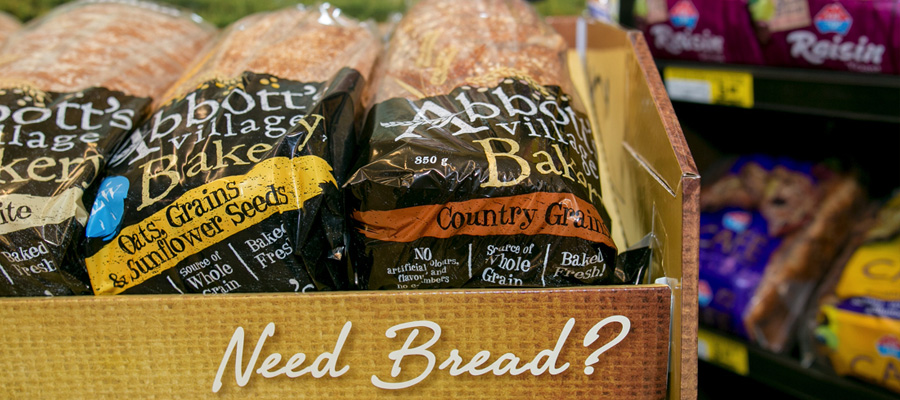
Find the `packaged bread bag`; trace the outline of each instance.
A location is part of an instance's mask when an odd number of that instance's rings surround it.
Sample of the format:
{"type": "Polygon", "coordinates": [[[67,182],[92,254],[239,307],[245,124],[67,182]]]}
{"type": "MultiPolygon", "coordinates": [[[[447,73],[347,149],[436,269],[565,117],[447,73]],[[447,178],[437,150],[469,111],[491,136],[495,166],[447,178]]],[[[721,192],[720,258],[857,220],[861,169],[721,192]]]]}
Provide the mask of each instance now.
{"type": "Polygon", "coordinates": [[[566,42],[521,0],[423,0],[414,5],[397,27],[373,82],[374,105],[367,116],[360,166],[347,182],[352,211],[353,260],[361,287],[373,289],[412,289],[416,288],[558,286],[607,283],[611,278],[617,252],[609,234],[609,218],[602,204],[595,139],[584,108],[573,89],[566,63],[566,42]]]}
{"type": "Polygon", "coordinates": [[[856,377],[885,387],[900,393],[900,283],[900,195],[896,195],[881,208],[875,218],[860,225],[867,228],[859,235],[859,242],[834,272],[833,279],[823,284],[818,301],[813,302],[814,323],[806,336],[801,337],[806,355],[818,359],[833,369],[839,375],[856,377]]]}
{"type": "Polygon", "coordinates": [[[741,157],[733,162],[727,172],[704,187],[701,196],[699,255],[699,281],[700,323],[744,337],[773,352],[787,351],[793,342],[793,332],[806,303],[845,241],[862,204],[863,193],[854,176],[839,172],[820,164],[755,155],[741,157]]]}
{"type": "Polygon", "coordinates": [[[341,187],[352,159],[364,82],[381,45],[370,27],[341,16],[339,10],[324,5],[320,9],[291,8],[248,16],[231,25],[216,43],[167,95],[165,101],[114,153],[87,226],[87,267],[95,294],[267,292],[345,289],[351,284],[345,239],[345,213],[341,187]]]}
{"type": "Polygon", "coordinates": [[[181,75],[193,57],[215,33],[215,28],[198,21],[196,16],[149,2],[123,1],[80,1],[61,6],[11,36],[0,52],[0,210],[0,296],[85,294],[91,291],[76,250],[83,233],[96,184],[112,149],[148,113],[150,103],[181,75]]]}

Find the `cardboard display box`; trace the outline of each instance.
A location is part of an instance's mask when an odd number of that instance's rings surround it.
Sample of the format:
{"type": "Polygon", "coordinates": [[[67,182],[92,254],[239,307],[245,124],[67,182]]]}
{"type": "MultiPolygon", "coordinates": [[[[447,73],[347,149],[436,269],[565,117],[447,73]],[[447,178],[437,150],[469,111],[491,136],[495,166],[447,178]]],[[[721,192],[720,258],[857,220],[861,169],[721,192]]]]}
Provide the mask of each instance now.
{"type": "Polygon", "coordinates": [[[569,56],[580,93],[592,100],[596,136],[605,153],[602,195],[612,216],[616,243],[632,244],[651,232],[655,234],[654,263],[665,284],[557,289],[470,290],[297,293],[209,296],[140,296],[0,299],[0,397],[9,398],[464,398],[563,398],[696,399],[697,255],[699,176],[641,33],[571,18],[558,18],[551,21],[573,46],[569,56]]]}

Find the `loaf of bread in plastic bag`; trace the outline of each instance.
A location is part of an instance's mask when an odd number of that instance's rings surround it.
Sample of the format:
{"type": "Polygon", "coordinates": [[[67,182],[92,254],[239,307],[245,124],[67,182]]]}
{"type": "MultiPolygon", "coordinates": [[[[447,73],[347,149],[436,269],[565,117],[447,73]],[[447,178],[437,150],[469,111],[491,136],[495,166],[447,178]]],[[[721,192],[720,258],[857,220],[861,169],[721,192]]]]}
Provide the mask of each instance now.
{"type": "Polygon", "coordinates": [[[609,217],[601,198],[597,144],[587,115],[569,74],[567,42],[523,0],[422,0],[414,5],[395,29],[386,53],[373,78],[374,105],[367,115],[360,167],[346,182],[353,200],[352,255],[360,285],[372,289],[413,289],[475,287],[552,287],[612,283],[617,249],[609,235],[609,217]]]}
{"type": "Polygon", "coordinates": [[[89,206],[97,192],[96,184],[114,147],[145,118],[151,103],[175,82],[217,30],[194,15],[150,2],[149,1],[80,1],[64,5],[33,21],[10,37],[0,50],[0,126],[3,130],[0,145],[0,162],[7,166],[0,173],[0,202],[15,213],[4,215],[0,230],[0,295],[19,296],[85,294],[91,292],[80,252],[89,206]]]}
{"type": "Polygon", "coordinates": [[[334,9],[327,6],[318,10],[301,7],[288,8],[272,12],[254,14],[241,19],[231,26],[216,43],[215,48],[205,54],[203,59],[171,91],[171,96],[178,96],[209,80],[234,78],[246,71],[262,74],[268,74],[300,82],[320,82],[331,78],[342,68],[350,68],[367,77],[381,49],[381,45],[371,28],[366,25],[344,17],[334,9]]]}
{"type": "Polygon", "coordinates": [[[195,62],[188,72],[158,101],[151,118],[131,134],[111,158],[102,188],[118,194],[96,201],[86,229],[88,239],[86,263],[95,294],[281,292],[347,289],[352,283],[346,250],[344,201],[341,185],[354,158],[357,130],[363,115],[362,100],[365,80],[381,48],[377,34],[366,24],[343,17],[338,9],[325,5],[317,8],[293,7],[250,15],[232,24],[195,62]],[[148,235],[152,244],[135,249],[120,244],[151,226],[159,231],[148,235]]]}
{"type": "Polygon", "coordinates": [[[567,43],[524,1],[500,0],[462,1],[442,0],[438,1],[424,1],[411,8],[395,30],[381,72],[375,85],[378,89],[375,101],[379,102],[396,97],[415,99],[449,93],[455,88],[466,85],[491,87],[501,79],[513,76],[527,77],[538,84],[562,86],[565,93],[573,93],[564,56],[567,43]]]}
{"type": "Polygon", "coordinates": [[[110,1],[82,1],[61,6],[35,21],[11,38],[0,54],[4,62],[0,63],[0,82],[22,82],[44,91],[69,92],[91,87],[102,87],[140,97],[157,97],[182,75],[185,69],[215,34],[215,29],[210,25],[198,22],[198,16],[148,2],[110,1]]]}

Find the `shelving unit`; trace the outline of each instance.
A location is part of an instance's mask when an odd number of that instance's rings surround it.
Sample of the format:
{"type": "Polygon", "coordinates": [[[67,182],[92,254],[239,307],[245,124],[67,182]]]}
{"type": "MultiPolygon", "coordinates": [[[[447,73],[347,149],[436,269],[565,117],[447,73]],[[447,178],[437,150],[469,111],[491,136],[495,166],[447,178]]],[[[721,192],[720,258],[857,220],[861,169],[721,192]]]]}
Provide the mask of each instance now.
{"type": "MultiPolygon", "coordinates": [[[[885,198],[900,185],[900,76],[855,74],[844,72],[712,64],[666,60],[655,60],[660,72],[701,174],[709,170],[724,156],[759,153],[809,160],[829,160],[856,172],[873,199],[885,198]]],[[[733,337],[700,329],[699,400],[725,398],[740,393],[757,398],[802,399],[900,399],[900,395],[870,383],[839,377],[828,371],[801,366],[796,351],[787,355],[774,354],[733,337]],[[710,355],[710,344],[703,342],[704,338],[716,342],[712,347],[723,353],[710,355]]]]}
{"type": "MultiPolygon", "coordinates": [[[[711,101],[699,101],[688,92],[686,98],[670,91],[670,98],[702,175],[724,156],[759,153],[813,160],[827,159],[845,167],[852,165],[873,199],[885,198],[900,185],[900,76],[864,75],[840,72],[693,63],[657,59],[661,75],[678,78],[694,76],[708,79],[710,87],[727,88],[731,85],[745,85],[736,92],[753,95],[750,100],[723,91],[711,101]]],[[[700,400],[722,398],[743,392],[758,398],[813,399],[899,399],[900,395],[870,383],[837,377],[832,372],[802,367],[796,354],[778,355],[730,337],[702,329],[700,336],[723,337],[732,341],[730,358],[744,361],[742,367],[701,357],[699,366],[700,400]]]]}
{"type": "MultiPolygon", "coordinates": [[[[872,199],[884,199],[900,186],[900,76],[760,66],[719,64],[657,59],[656,63],[701,174],[715,168],[722,157],[757,153],[811,160],[828,160],[856,172],[872,199]]],[[[838,377],[832,371],[801,366],[797,350],[785,355],[772,353],[737,338],[701,327],[699,335],[699,400],[738,397],[792,399],[872,399],[877,400],[900,399],[900,394],[860,380],[838,377]]],[[[630,0],[623,3],[623,21],[630,21],[630,0]]]]}
{"type": "MultiPolygon", "coordinates": [[[[836,71],[796,69],[755,66],[709,64],[667,60],[657,60],[657,64],[669,90],[670,100],[705,103],[697,97],[691,97],[690,87],[679,90],[671,84],[673,80],[692,80],[678,77],[680,71],[690,71],[697,82],[698,89],[705,84],[724,87],[726,92],[730,90],[744,90],[741,86],[749,84],[752,97],[748,108],[779,111],[829,117],[835,117],[867,121],[874,121],[900,124],[900,76],[888,75],[864,74],[836,71]]],[[[726,95],[704,102],[710,104],[743,106],[726,95]]]]}
{"type": "MultiPolygon", "coordinates": [[[[720,382],[726,381],[731,383],[722,386],[733,394],[745,390],[786,395],[793,399],[814,400],[843,400],[848,399],[897,400],[900,395],[870,384],[851,379],[841,378],[824,371],[804,367],[794,358],[783,355],[777,355],[746,343],[737,338],[702,328],[700,332],[700,380],[713,379],[720,382]],[[751,383],[763,384],[765,388],[746,388],[751,383]]],[[[709,398],[719,398],[715,394],[711,393],[709,398]]]]}

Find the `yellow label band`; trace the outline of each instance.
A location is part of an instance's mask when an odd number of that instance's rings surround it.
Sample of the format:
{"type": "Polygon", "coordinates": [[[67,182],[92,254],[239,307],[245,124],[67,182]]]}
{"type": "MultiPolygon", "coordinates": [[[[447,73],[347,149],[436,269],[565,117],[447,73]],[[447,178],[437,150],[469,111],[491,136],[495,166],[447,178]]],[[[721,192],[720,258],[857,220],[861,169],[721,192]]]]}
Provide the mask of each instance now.
{"type": "Polygon", "coordinates": [[[245,175],[226,177],[190,190],[174,202],[138,223],[124,228],[114,239],[86,261],[88,271],[95,294],[118,294],[147,280],[176,265],[188,257],[226,239],[234,234],[257,224],[275,214],[301,209],[305,202],[323,192],[322,184],[336,184],[331,167],[324,159],[314,156],[302,156],[291,159],[283,157],[270,158],[259,163],[245,175]]]}
{"type": "Polygon", "coordinates": [[[0,196],[0,234],[7,234],[25,229],[62,223],[68,219],[75,217],[83,226],[86,222],[88,214],[82,203],[82,189],[73,187],[55,196],[49,197],[35,196],[24,194],[12,194],[0,196]]]}
{"type": "Polygon", "coordinates": [[[703,69],[698,69],[674,67],[665,67],[663,73],[665,83],[670,99],[700,103],[726,105],[750,108],[754,106],[753,78],[752,74],[745,72],[703,69]]]}
{"type": "Polygon", "coordinates": [[[747,376],[749,370],[749,360],[748,351],[745,345],[741,343],[706,330],[702,329],[698,331],[698,357],[705,361],[713,363],[726,368],[738,374],[747,376]]]}

